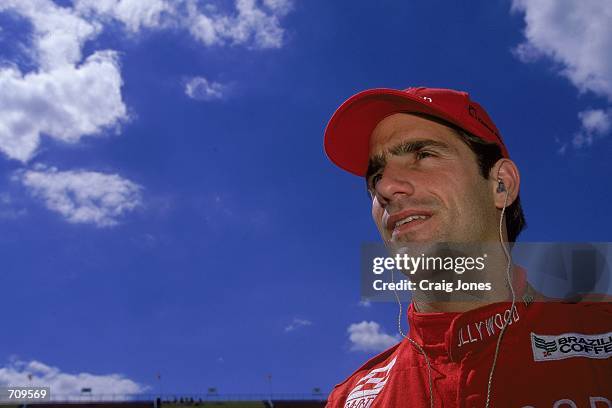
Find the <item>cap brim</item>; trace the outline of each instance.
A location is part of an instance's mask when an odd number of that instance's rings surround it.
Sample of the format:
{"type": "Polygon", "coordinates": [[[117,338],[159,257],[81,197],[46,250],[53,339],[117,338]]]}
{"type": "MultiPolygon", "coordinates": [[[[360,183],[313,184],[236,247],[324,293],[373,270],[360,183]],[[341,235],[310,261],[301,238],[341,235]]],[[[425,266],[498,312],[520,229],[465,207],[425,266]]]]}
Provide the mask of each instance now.
{"type": "Polygon", "coordinates": [[[331,118],[325,130],[324,143],[325,152],[331,161],[342,169],[359,176],[365,176],[367,171],[369,158],[369,143],[371,134],[379,122],[391,114],[402,112],[410,112],[428,114],[442,119],[461,127],[456,119],[427,103],[418,96],[394,89],[379,88],[363,91],[353,96],[344,102],[336,111],[331,118]]]}

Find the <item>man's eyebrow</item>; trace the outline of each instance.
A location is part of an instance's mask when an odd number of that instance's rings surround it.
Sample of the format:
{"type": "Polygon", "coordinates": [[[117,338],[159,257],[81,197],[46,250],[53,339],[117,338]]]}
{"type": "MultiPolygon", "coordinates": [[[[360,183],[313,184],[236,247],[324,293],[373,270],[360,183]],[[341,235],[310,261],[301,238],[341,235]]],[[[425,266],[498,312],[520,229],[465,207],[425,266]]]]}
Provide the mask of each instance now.
{"type": "Polygon", "coordinates": [[[450,149],[449,145],[440,141],[435,140],[431,139],[421,139],[419,140],[415,140],[402,142],[388,149],[388,151],[391,155],[398,156],[415,152],[420,150],[426,147],[434,147],[446,150],[450,149]]]}
{"type": "Polygon", "coordinates": [[[440,141],[429,139],[421,139],[402,142],[390,148],[384,153],[377,154],[371,157],[368,164],[368,169],[365,177],[368,181],[370,177],[386,166],[387,158],[388,155],[399,156],[419,151],[427,147],[433,147],[445,150],[449,150],[451,149],[449,145],[440,141]]]}

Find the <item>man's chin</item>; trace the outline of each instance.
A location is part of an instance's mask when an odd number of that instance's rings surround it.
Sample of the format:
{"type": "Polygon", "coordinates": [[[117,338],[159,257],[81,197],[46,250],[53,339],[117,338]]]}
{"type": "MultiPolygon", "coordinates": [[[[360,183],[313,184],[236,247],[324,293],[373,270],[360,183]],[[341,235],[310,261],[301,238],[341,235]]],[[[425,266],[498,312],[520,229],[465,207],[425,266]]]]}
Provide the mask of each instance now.
{"type": "Polygon", "coordinates": [[[395,240],[388,243],[388,246],[394,254],[405,254],[411,256],[416,256],[429,255],[435,253],[437,250],[439,242],[431,239],[421,238],[416,238],[414,239],[409,239],[395,240]]]}
{"type": "Polygon", "coordinates": [[[405,234],[394,236],[386,242],[392,247],[401,247],[402,245],[421,244],[436,244],[442,242],[448,242],[440,236],[436,234],[412,233],[405,233],[405,234]]]}

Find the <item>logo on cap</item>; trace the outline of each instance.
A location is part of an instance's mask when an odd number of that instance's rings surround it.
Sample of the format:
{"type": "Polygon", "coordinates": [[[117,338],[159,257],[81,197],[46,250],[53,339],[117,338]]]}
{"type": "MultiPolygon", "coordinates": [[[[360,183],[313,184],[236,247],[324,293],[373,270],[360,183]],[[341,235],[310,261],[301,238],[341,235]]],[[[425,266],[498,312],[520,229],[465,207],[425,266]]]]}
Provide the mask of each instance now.
{"type": "Polygon", "coordinates": [[[490,127],[488,123],[478,115],[478,112],[476,108],[471,105],[468,105],[468,111],[469,115],[475,119],[481,124],[488,130],[495,135],[498,140],[501,144],[505,146],[504,142],[503,141],[498,133],[494,128],[490,127]]]}

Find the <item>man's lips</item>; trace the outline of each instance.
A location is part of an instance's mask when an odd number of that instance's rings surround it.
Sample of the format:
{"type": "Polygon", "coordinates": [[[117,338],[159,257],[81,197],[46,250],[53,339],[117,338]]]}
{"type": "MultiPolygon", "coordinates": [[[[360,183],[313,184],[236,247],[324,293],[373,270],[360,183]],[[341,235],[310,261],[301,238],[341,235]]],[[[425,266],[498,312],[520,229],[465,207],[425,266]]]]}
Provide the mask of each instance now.
{"type": "Polygon", "coordinates": [[[432,212],[425,210],[406,210],[404,211],[398,212],[390,216],[385,223],[387,230],[393,235],[404,232],[425,222],[432,216],[432,212]]]}

